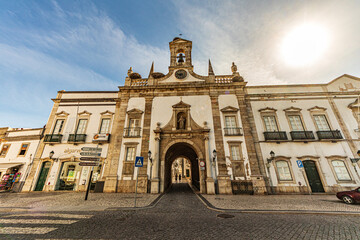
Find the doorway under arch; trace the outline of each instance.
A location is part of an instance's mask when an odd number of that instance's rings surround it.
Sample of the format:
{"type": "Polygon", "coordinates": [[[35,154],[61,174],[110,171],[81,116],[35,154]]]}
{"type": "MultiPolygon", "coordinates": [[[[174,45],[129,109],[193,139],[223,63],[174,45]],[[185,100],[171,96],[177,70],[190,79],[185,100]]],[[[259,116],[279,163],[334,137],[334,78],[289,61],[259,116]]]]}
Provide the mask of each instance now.
{"type": "Polygon", "coordinates": [[[173,144],[166,152],[165,157],[165,164],[164,185],[164,189],[166,189],[171,186],[172,178],[172,165],[175,160],[179,158],[184,158],[190,161],[191,179],[191,181],[192,185],[199,189],[200,189],[200,175],[198,161],[198,155],[192,146],[188,143],[182,142],[181,142],[173,144]]]}

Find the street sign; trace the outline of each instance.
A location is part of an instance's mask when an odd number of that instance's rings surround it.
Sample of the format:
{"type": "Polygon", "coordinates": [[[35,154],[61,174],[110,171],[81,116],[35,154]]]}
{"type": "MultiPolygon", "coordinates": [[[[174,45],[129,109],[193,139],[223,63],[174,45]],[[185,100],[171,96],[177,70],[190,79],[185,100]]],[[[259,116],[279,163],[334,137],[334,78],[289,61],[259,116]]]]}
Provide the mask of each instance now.
{"type": "Polygon", "coordinates": [[[135,165],[135,167],[143,167],[143,164],[144,158],[140,156],[136,156],[135,165]]]}
{"type": "Polygon", "coordinates": [[[98,166],[99,164],[99,162],[80,162],[79,165],[82,166],[98,166]]]}
{"type": "Polygon", "coordinates": [[[205,170],[205,163],[202,159],[199,163],[200,166],[200,170],[205,170]]]}
{"type": "Polygon", "coordinates": [[[80,152],[80,155],[83,156],[101,156],[101,153],[95,152],[80,152]]]}
{"type": "Polygon", "coordinates": [[[80,157],[80,160],[83,161],[99,161],[100,159],[96,157],[80,157]]]}
{"type": "Polygon", "coordinates": [[[82,147],[81,150],[84,151],[97,152],[101,152],[102,150],[102,148],[87,147],[82,147]]]}
{"type": "Polygon", "coordinates": [[[301,160],[297,160],[297,164],[299,168],[303,168],[304,167],[302,161],[301,160]]]}

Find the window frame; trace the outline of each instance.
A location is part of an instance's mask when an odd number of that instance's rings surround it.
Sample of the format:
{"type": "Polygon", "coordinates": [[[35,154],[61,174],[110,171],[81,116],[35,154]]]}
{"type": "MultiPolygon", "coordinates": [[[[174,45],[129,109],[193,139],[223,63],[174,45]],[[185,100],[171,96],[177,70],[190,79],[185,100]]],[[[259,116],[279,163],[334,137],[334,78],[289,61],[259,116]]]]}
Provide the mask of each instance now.
{"type": "Polygon", "coordinates": [[[54,125],[51,132],[52,135],[58,134],[62,134],[63,131],[65,127],[65,123],[66,119],[61,117],[62,118],[56,118],[54,122],[54,125]],[[59,132],[58,133],[54,133],[54,132],[56,128],[57,122],[62,120],[63,122],[62,126],[59,132]]]}
{"type": "Polygon", "coordinates": [[[97,133],[100,134],[103,119],[108,119],[108,118],[110,119],[108,133],[110,134],[112,130],[112,126],[114,113],[109,111],[108,109],[107,111],[100,113],[101,117],[100,118],[99,127],[97,133]]]}
{"type": "Polygon", "coordinates": [[[21,143],[19,153],[18,152],[18,157],[25,157],[30,146],[30,143],[28,142],[23,142],[25,143],[21,143]],[[25,144],[27,144],[27,147],[24,154],[22,155],[20,155],[20,154],[22,150],[22,146],[25,144]]]}
{"type": "Polygon", "coordinates": [[[0,157],[5,158],[8,153],[11,146],[11,144],[6,144],[4,143],[1,148],[0,153],[0,157]],[[4,146],[8,146],[6,151],[5,155],[2,155],[3,149],[4,151],[4,146]]]}
{"type": "Polygon", "coordinates": [[[276,174],[277,180],[279,185],[281,184],[296,183],[295,178],[295,177],[292,166],[291,162],[290,157],[278,156],[277,158],[276,156],[273,162],[275,164],[273,164],[276,174]],[[284,180],[280,179],[280,174],[278,169],[277,162],[279,162],[282,161],[286,162],[289,169],[289,172],[292,179],[290,180],[284,180]]]}
{"type": "Polygon", "coordinates": [[[277,109],[266,107],[268,108],[259,109],[260,114],[263,126],[264,131],[262,132],[280,132],[281,130],[279,123],[279,121],[276,111],[277,113],[277,109]],[[277,129],[277,131],[268,131],[266,125],[264,117],[268,117],[270,116],[274,117],[275,122],[277,129]]]}
{"type": "Polygon", "coordinates": [[[111,128],[112,118],[109,116],[105,116],[100,118],[100,123],[98,131],[98,134],[110,134],[111,130],[111,128]],[[108,131],[104,133],[101,133],[103,121],[108,119],[109,120],[108,131]]]}
{"type": "Polygon", "coordinates": [[[308,109],[308,111],[309,111],[314,124],[316,129],[316,131],[333,131],[334,128],[333,127],[329,119],[329,117],[326,111],[326,108],[322,107],[315,106],[315,107],[308,109]],[[329,128],[329,130],[320,130],[317,124],[315,119],[315,115],[324,115],[329,128]]]}
{"type": "Polygon", "coordinates": [[[335,155],[335,156],[326,157],[328,161],[328,165],[329,164],[333,174],[337,183],[341,184],[342,183],[355,183],[355,179],[352,172],[351,171],[346,157],[344,156],[339,156],[335,155]],[[344,164],[345,168],[349,174],[350,180],[339,180],[338,176],[335,170],[335,168],[332,163],[334,161],[342,161],[344,164]]]}

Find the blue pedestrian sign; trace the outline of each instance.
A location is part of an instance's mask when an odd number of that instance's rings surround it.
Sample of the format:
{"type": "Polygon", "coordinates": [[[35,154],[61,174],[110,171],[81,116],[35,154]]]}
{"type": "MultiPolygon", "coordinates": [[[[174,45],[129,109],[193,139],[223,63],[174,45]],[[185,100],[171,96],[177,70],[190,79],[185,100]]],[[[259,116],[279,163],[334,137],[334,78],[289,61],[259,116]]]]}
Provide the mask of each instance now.
{"type": "Polygon", "coordinates": [[[299,168],[303,168],[304,167],[302,161],[301,160],[297,160],[297,164],[299,168]]]}
{"type": "Polygon", "coordinates": [[[135,167],[143,167],[143,163],[144,159],[142,156],[136,156],[135,165],[135,167]]]}

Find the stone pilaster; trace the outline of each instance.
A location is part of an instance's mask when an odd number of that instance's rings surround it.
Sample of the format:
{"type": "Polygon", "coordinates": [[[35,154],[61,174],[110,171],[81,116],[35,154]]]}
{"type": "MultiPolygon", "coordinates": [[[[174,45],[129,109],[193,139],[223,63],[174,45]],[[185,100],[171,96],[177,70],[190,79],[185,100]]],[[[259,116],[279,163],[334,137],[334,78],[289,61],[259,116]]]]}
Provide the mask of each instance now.
{"type": "Polygon", "coordinates": [[[117,103],[116,102],[115,116],[111,134],[110,144],[109,145],[105,168],[103,177],[105,180],[104,188],[104,192],[117,192],[118,172],[120,153],[125,123],[126,113],[128,105],[129,97],[120,93],[119,94],[119,99],[117,103]]]}
{"type": "Polygon", "coordinates": [[[206,193],[209,194],[215,194],[215,189],[214,180],[211,176],[211,165],[209,153],[209,136],[205,136],[204,139],[205,149],[205,153],[206,171],[206,193]]]}
{"type": "Polygon", "coordinates": [[[144,158],[144,163],[143,167],[139,168],[138,185],[138,193],[146,193],[147,191],[147,184],[148,180],[147,171],[148,160],[149,142],[150,137],[151,119],[152,105],[153,97],[151,96],[145,98],[145,106],[144,117],[143,128],[142,137],[141,150],[141,154],[144,158]]]}
{"type": "Polygon", "coordinates": [[[160,161],[160,156],[159,158],[160,152],[160,133],[156,133],[155,142],[155,151],[153,161],[152,177],[151,182],[151,193],[159,193],[160,189],[159,183],[160,183],[159,175],[160,161]]]}
{"type": "Polygon", "coordinates": [[[225,155],[224,151],[223,136],[221,123],[220,112],[217,93],[210,93],[211,102],[214,128],[215,142],[215,143],[217,154],[217,161],[219,173],[219,175],[217,176],[219,192],[221,194],[232,194],[231,182],[230,177],[227,173],[225,155]]]}
{"type": "MultiPolygon", "coordinates": [[[[27,192],[32,191],[36,183],[36,181],[35,176],[40,164],[42,163],[41,158],[43,151],[45,147],[44,138],[40,141],[39,146],[37,151],[35,154],[33,163],[28,176],[22,189],[22,192],[27,192]]],[[[44,137],[46,134],[50,134],[51,128],[53,126],[55,119],[55,114],[57,113],[61,99],[62,95],[64,91],[59,91],[57,95],[56,99],[53,100],[54,104],[47,123],[45,128],[44,137]]]]}
{"type": "Polygon", "coordinates": [[[266,185],[264,180],[264,176],[266,176],[264,161],[262,161],[262,156],[255,124],[250,101],[246,100],[244,92],[236,92],[241,117],[242,125],[247,152],[248,157],[250,165],[251,173],[251,181],[252,179],[254,189],[257,189],[254,194],[264,194],[266,191],[266,185]]]}

